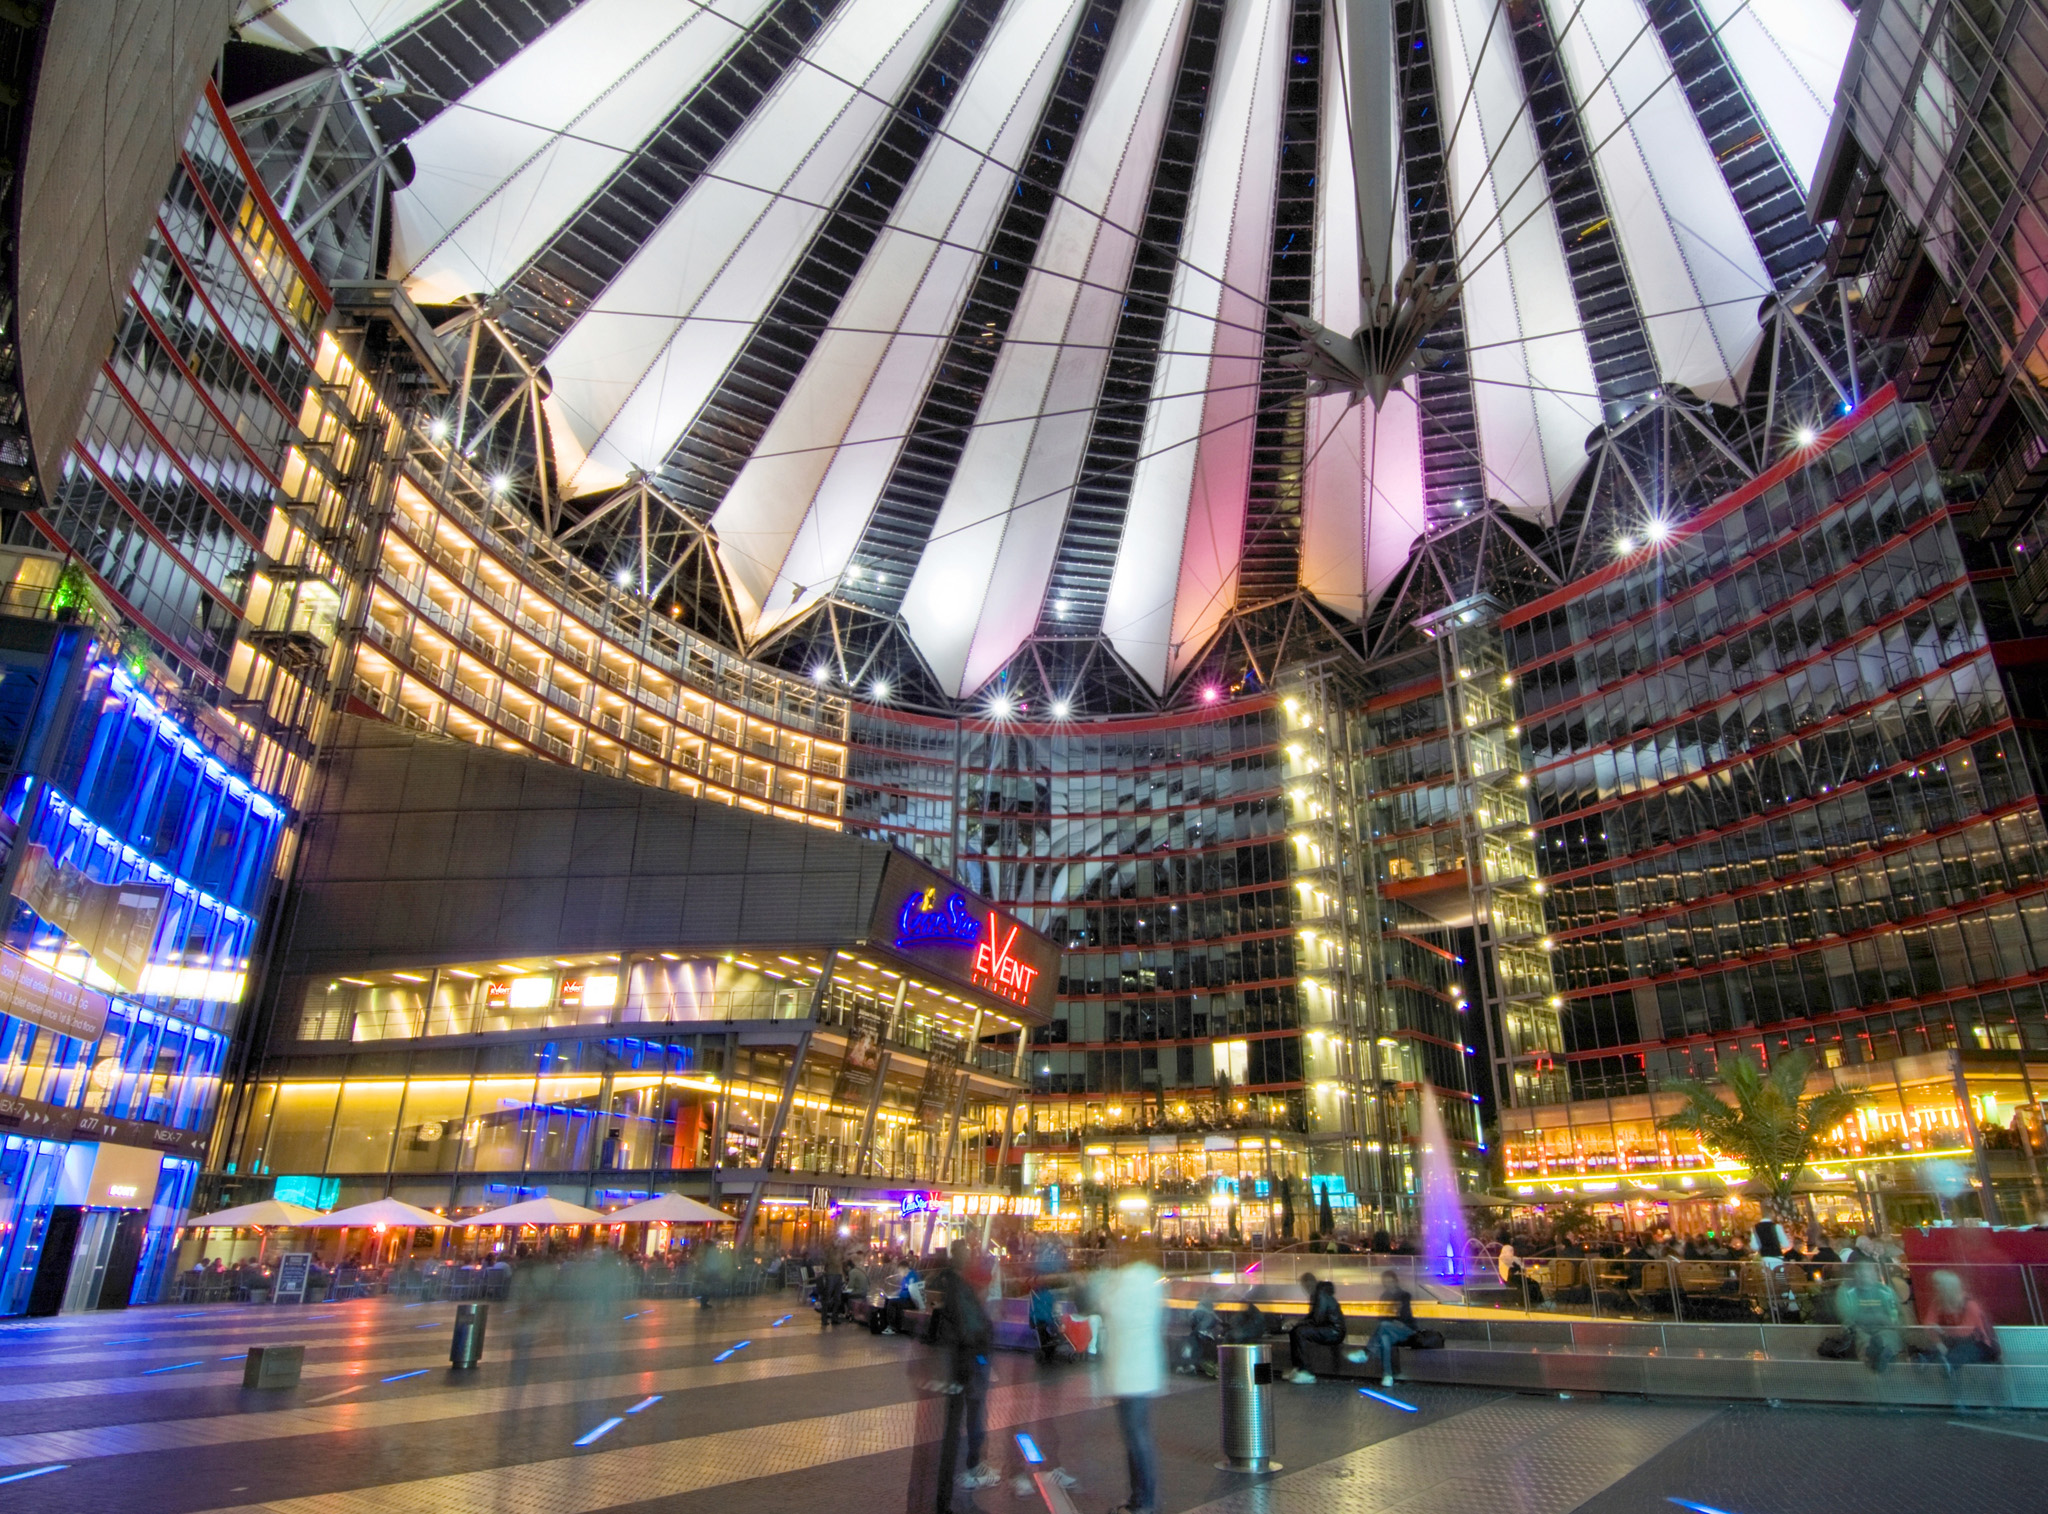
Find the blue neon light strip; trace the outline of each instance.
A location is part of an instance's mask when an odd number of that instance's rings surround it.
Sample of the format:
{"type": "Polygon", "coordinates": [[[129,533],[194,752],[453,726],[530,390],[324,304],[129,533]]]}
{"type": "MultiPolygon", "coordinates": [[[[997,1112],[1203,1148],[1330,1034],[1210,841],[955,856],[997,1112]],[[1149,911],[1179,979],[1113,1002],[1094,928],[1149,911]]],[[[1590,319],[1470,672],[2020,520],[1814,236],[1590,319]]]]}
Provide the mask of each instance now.
{"type": "Polygon", "coordinates": [[[649,1396],[625,1411],[629,1415],[637,1414],[662,1401],[665,1395],[655,1394],[649,1396]]]}
{"type": "Polygon", "coordinates": [[[384,1378],[382,1382],[389,1383],[404,1380],[426,1374],[432,1369],[417,1369],[384,1378]]]}
{"type": "Polygon", "coordinates": [[[1368,1388],[1362,1388],[1358,1391],[1363,1395],[1403,1411],[1412,1413],[1419,1412],[1418,1407],[1394,1397],[1368,1388]]]}
{"type": "Polygon", "coordinates": [[[1727,1514],[1727,1512],[1705,1504],[1674,1497],[1667,1497],[1667,1502],[1691,1511],[1695,1514],[1727,1514]]]}
{"type": "Polygon", "coordinates": [[[772,1322],[771,1328],[779,1327],[787,1323],[794,1316],[787,1314],[772,1322]]]}
{"type": "Polygon", "coordinates": [[[197,1360],[189,1362],[165,1366],[153,1369],[148,1369],[141,1375],[152,1375],[202,1365],[202,1361],[197,1360]]]}
{"type": "Polygon", "coordinates": [[[0,1477],[0,1484],[11,1483],[67,1470],[70,1464],[58,1464],[12,1474],[0,1477]]]}
{"type": "Polygon", "coordinates": [[[623,1416],[614,1416],[607,1419],[578,1439],[573,1444],[579,1448],[590,1445],[623,1423],[623,1416]]]}
{"type": "Polygon", "coordinates": [[[1014,1436],[1020,1452],[1027,1463],[1035,1466],[1043,1463],[1044,1458],[1040,1449],[1030,1435],[1021,1432],[1014,1436]]]}

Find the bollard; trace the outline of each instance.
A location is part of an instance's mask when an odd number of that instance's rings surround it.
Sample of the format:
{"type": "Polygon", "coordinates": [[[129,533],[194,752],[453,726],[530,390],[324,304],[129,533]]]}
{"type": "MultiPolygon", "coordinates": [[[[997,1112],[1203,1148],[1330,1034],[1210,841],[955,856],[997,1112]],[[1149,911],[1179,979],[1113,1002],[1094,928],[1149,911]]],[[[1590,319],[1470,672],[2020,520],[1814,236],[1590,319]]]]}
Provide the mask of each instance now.
{"type": "Polygon", "coordinates": [[[1219,1470],[1249,1473],[1266,1473],[1281,1470],[1281,1463],[1273,1459],[1274,1441],[1271,1404],[1273,1371],[1270,1346],[1263,1344],[1221,1344],[1218,1348],[1218,1373],[1221,1391],[1221,1433],[1224,1458],[1215,1464],[1219,1470]]]}
{"type": "Polygon", "coordinates": [[[451,1366],[460,1369],[469,1369],[478,1366],[483,1350],[488,1312],[487,1303],[458,1303],[450,1351],[451,1366]]]}
{"type": "Polygon", "coordinates": [[[300,1385],[305,1349],[303,1345],[251,1346],[247,1354],[243,1384],[244,1390],[266,1390],[295,1388],[300,1385]]]}

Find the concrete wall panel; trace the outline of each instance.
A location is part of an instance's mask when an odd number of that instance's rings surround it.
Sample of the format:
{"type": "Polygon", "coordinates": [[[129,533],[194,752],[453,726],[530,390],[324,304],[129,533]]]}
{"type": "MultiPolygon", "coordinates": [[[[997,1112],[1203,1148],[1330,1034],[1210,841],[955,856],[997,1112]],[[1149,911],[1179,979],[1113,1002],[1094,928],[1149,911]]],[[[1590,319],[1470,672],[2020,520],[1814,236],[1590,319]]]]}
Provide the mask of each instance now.
{"type": "Polygon", "coordinates": [[[233,0],[58,0],[50,7],[22,168],[18,281],[21,380],[38,469],[50,487],[77,432],[95,373],[109,354],[126,291],[201,91],[227,35],[233,0]]]}

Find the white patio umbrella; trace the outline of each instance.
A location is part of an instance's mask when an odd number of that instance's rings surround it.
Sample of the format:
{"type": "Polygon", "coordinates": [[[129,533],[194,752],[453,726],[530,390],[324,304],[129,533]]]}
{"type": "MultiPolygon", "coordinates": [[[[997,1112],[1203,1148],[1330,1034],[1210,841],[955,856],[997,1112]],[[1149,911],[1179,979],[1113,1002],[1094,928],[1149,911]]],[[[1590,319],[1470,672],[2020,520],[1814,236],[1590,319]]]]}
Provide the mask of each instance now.
{"type": "Polygon", "coordinates": [[[669,1193],[615,1211],[604,1217],[606,1223],[658,1223],[681,1224],[704,1223],[732,1223],[734,1217],[681,1194],[669,1193]]]}
{"type": "Polygon", "coordinates": [[[183,1228],[227,1228],[256,1227],[263,1228],[304,1226],[321,1218],[321,1211],[275,1199],[268,1199],[259,1202],[237,1206],[210,1214],[188,1218],[183,1228]]]}
{"type": "Polygon", "coordinates": [[[451,1223],[447,1218],[396,1199],[388,1197],[332,1212],[304,1222],[305,1228],[444,1227],[451,1223]]]}
{"type": "Polygon", "coordinates": [[[463,1227],[532,1225],[538,1227],[613,1223],[611,1219],[596,1211],[548,1196],[542,1196],[483,1213],[459,1222],[463,1227]]]}

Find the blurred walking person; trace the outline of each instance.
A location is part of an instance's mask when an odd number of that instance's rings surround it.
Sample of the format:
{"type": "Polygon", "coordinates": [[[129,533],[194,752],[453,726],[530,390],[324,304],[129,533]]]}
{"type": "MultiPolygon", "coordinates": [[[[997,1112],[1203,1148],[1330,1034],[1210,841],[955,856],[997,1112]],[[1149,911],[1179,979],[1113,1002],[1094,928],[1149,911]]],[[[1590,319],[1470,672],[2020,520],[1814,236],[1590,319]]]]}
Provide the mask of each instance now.
{"type": "Polygon", "coordinates": [[[1163,1328],[1163,1277],[1158,1267],[1143,1259],[1097,1275],[1090,1283],[1091,1298],[1102,1323],[1102,1381],[1105,1392],[1115,1401],[1118,1421],[1125,1441],[1131,1486],[1130,1499],[1111,1514],[1158,1514],[1158,1458],[1152,1430],[1151,1400],[1165,1391],[1167,1368],[1163,1328]]]}
{"type": "Polygon", "coordinates": [[[957,1477],[957,1486],[970,1491],[1000,1483],[1002,1475],[985,1461],[986,1405],[990,1378],[989,1357],[993,1342],[992,1328],[976,1280],[969,1246],[963,1240],[952,1245],[950,1267],[940,1276],[941,1294],[933,1321],[935,1342],[946,1355],[947,1376],[942,1389],[947,1396],[938,1475],[937,1514],[951,1514],[959,1445],[964,1431],[969,1469],[957,1477]]]}

